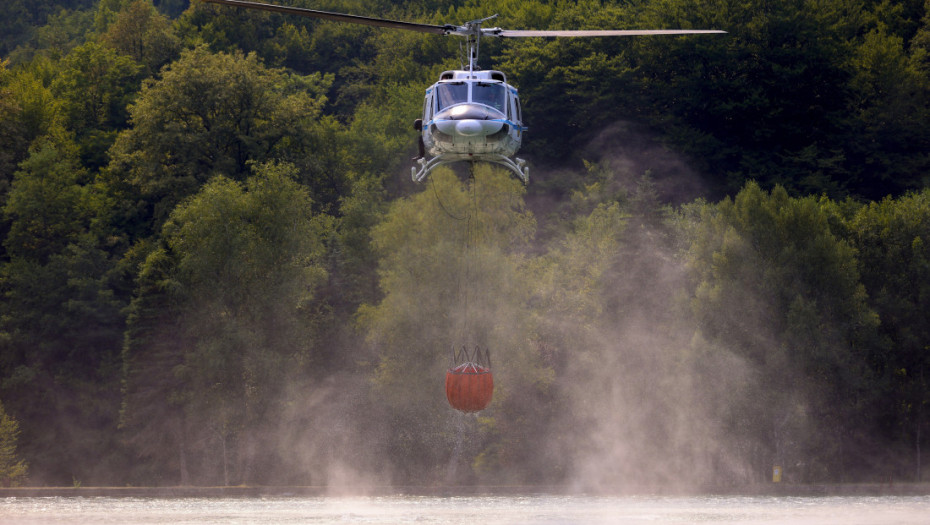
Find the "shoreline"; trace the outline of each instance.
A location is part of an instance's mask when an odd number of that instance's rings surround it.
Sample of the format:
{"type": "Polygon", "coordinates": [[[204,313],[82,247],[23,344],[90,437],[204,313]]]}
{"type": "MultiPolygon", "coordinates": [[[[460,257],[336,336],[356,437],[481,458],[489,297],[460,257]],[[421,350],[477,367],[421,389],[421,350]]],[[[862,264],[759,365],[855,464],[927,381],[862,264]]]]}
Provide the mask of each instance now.
{"type": "Polygon", "coordinates": [[[442,497],[465,496],[573,495],[602,496],[653,496],[674,497],[707,496],[809,497],[876,496],[930,496],[930,483],[770,484],[736,487],[708,487],[703,490],[677,490],[640,488],[636,490],[625,488],[610,491],[607,486],[595,491],[581,491],[569,486],[503,485],[461,486],[370,486],[348,487],[320,486],[247,486],[213,487],[191,486],[151,487],[24,487],[0,488],[0,498],[68,497],[151,498],[214,498],[365,497],[406,495],[442,497]]]}

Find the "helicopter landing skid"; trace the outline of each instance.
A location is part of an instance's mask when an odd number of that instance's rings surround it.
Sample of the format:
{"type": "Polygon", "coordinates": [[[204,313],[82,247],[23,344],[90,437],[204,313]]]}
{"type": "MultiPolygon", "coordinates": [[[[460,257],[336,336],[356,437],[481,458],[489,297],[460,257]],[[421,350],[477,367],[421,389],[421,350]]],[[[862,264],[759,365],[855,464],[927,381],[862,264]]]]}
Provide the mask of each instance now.
{"type": "Polygon", "coordinates": [[[423,182],[428,176],[431,171],[440,166],[461,161],[484,161],[501,165],[511,170],[524,184],[528,184],[529,174],[529,167],[525,165],[526,161],[519,158],[512,159],[503,155],[484,155],[480,156],[462,155],[444,155],[429,159],[421,158],[417,160],[420,168],[414,167],[411,168],[411,177],[414,182],[423,182]]]}

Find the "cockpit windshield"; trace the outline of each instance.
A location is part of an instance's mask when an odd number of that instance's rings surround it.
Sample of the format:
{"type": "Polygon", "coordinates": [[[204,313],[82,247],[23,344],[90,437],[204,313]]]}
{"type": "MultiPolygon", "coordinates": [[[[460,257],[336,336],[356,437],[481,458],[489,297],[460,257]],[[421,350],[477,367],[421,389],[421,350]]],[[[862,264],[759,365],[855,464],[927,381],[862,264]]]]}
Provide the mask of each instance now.
{"type": "Polygon", "coordinates": [[[473,92],[472,97],[474,102],[483,104],[491,107],[503,113],[505,110],[506,92],[502,84],[494,83],[488,83],[478,82],[473,85],[473,92]]]}
{"type": "Polygon", "coordinates": [[[455,104],[464,103],[468,101],[468,86],[463,82],[456,82],[454,83],[443,83],[436,86],[437,99],[438,107],[438,111],[455,104]]]}

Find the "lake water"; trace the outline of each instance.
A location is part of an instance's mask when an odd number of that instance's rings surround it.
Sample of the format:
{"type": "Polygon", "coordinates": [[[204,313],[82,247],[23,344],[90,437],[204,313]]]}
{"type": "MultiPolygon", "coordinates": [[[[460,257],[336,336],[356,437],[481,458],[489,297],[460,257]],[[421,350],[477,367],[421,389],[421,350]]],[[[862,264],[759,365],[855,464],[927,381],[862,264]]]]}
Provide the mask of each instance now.
{"type": "Polygon", "coordinates": [[[485,496],[451,497],[414,496],[386,496],[379,497],[221,498],[40,497],[18,497],[0,498],[0,523],[9,524],[313,524],[359,523],[370,524],[479,524],[750,524],[763,523],[812,524],[930,525],[930,496],[844,497],[679,497],[485,496]]]}

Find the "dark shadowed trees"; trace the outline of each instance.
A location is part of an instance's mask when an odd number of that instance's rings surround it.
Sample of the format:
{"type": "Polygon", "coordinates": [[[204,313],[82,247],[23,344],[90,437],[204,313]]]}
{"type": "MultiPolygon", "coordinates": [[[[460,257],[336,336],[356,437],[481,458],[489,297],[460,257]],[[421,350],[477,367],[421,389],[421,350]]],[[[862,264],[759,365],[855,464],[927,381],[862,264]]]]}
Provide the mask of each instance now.
{"type": "Polygon", "coordinates": [[[930,416],[930,354],[927,349],[930,338],[930,321],[926,314],[930,305],[930,193],[925,190],[918,193],[911,193],[896,199],[887,198],[863,207],[850,219],[849,241],[857,249],[862,282],[869,294],[869,303],[882,320],[878,330],[888,343],[870,357],[872,364],[882,381],[881,404],[876,408],[885,436],[900,445],[913,460],[886,466],[904,479],[922,480],[922,453],[928,442],[928,420],[930,416]]]}
{"type": "Polygon", "coordinates": [[[25,461],[19,458],[16,449],[19,436],[19,423],[4,410],[0,403],[0,485],[6,487],[19,485],[28,474],[28,466],[25,461]]]}
{"type": "Polygon", "coordinates": [[[75,145],[66,139],[51,137],[39,140],[15,176],[3,213],[10,226],[4,244],[7,257],[0,265],[2,357],[0,386],[10,408],[23,424],[23,452],[30,457],[33,473],[43,483],[67,484],[75,480],[102,482],[111,467],[109,461],[118,457],[115,435],[103,430],[114,427],[118,396],[118,353],[123,330],[122,303],[112,287],[112,257],[104,250],[92,225],[96,200],[88,173],[80,167],[75,145]],[[73,446],[60,447],[64,441],[73,446]]]}

